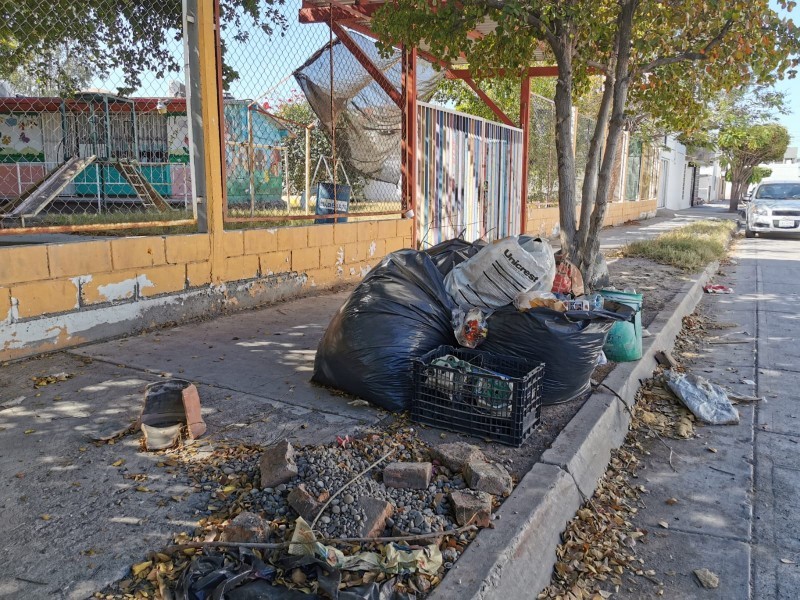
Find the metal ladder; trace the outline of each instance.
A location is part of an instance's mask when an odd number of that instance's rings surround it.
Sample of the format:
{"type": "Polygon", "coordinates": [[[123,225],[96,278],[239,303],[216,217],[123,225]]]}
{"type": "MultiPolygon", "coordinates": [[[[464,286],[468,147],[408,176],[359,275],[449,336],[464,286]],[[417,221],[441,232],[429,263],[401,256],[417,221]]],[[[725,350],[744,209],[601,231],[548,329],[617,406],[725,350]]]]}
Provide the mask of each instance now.
{"type": "Polygon", "coordinates": [[[123,160],[119,160],[112,163],[122,176],[134,190],[137,196],[143,201],[144,205],[151,208],[155,208],[162,212],[170,210],[170,206],[143,175],[139,169],[138,164],[131,161],[123,160]]]}

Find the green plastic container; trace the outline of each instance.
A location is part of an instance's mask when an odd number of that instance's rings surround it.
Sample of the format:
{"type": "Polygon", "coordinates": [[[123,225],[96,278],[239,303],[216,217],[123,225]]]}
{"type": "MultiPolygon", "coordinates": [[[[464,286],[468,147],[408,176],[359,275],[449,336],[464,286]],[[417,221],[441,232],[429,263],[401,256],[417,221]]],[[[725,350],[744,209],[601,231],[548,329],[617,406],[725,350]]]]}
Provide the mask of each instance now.
{"type": "Polygon", "coordinates": [[[626,362],[638,360],[642,357],[642,336],[641,313],[643,298],[641,294],[623,292],[616,290],[600,290],[600,294],[606,299],[615,301],[633,308],[636,312],[633,323],[623,321],[615,323],[608,334],[603,350],[608,359],[615,362],[626,362]]]}

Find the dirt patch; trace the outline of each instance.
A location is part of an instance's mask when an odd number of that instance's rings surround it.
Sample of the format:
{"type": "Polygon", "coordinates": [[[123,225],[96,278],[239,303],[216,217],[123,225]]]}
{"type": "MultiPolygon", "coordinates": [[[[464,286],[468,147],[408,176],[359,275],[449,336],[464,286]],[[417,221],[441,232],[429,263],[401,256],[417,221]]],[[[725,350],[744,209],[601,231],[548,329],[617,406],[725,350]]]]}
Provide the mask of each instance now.
{"type": "Polygon", "coordinates": [[[678,268],[653,262],[649,260],[640,258],[612,258],[608,265],[612,285],[621,290],[632,288],[643,295],[642,326],[647,327],[668,302],[672,300],[692,278],[692,274],[678,268]]]}

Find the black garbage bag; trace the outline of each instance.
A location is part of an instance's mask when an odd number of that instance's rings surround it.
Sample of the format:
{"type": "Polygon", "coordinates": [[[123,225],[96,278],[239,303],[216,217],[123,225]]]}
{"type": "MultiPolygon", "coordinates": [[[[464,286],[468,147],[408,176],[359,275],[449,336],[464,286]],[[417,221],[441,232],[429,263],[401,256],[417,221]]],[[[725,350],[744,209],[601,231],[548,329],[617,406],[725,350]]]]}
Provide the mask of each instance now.
{"type": "Polygon", "coordinates": [[[410,408],[412,393],[412,361],[441,345],[456,345],[451,322],[453,304],[444,287],[443,277],[427,254],[413,250],[403,250],[388,255],[374,268],[354,291],[330,322],[317,350],[312,381],[351,393],[390,411],[401,411],[410,408]]]}
{"type": "Polygon", "coordinates": [[[614,322],[632,319],[635,313],[634,309],[612,301],[605,301],[603,310],[593,311],[569,311],[565,313],[546,308],[535,308],[523,313],[511,306],[503,307],[492,314],[488,321],[488,336],[481,347],[482,351],[514,356],[545,364],[542,392],[543,405],[552,405],[572,400],[589,390],[591,377],[608,333],[614,322]]]}
{"type": "Polygon", "coordinates": [[[459,238],[454,239],[447,240],[429,248],[424,252],[430,256],[440,273],[444,276],[448,274],[454,267],[475,255],[479,250],[487,245],[485,241],[479,240],[471,243],[459,238]]]}

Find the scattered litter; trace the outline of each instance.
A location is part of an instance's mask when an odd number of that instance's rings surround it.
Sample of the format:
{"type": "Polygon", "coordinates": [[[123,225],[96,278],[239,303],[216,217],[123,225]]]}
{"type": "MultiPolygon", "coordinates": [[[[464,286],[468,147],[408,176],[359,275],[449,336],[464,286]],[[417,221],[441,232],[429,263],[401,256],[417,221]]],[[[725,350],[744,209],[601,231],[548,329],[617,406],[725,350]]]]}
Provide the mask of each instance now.
{"type": "Polygon", "coordinates": [[[750,379],[746,379],[746,378],[741,380],[741,383],[747,385],[751,386],[755,386],[756,384],[756,382],[750,379]]]}
{"type": "Polygon", "coordinates": [[[20,396],[14,399],[9,400],[0,404],[0,410],[4,410],[20,405],[26,398],[26,396],[20,396]]]}
{"type": "Polygon", "coordinates": [[[731,294],[734,292],[733,288],[726,286],[718,284],[709,284],[703,287],[705,293],[712,294],[731,294]]]}
{"type": "Polygon", "coordinates": [[[724,389],[702,377],[693,374],[677,373],[671,370],[664,371],[664,377],[669,387],[689,410],[706,423],[719,425],[724,424],[739,424],[739,414],[732,405],[724,389]]]}
{"type": "Polygon", "coordinates": [[[643,338],[647,338],[652,337],[652,333],[647,329],[646,328],[642,330],[642,336],[643,338]]]}
{"type": "Polygon", "coordinates": [[[355,407],[367,407],[371,405],[368,401],[361,399],[356,399],[349,402],[348,401],[348,405],[355,407]]]}
{"type": "Polygon", "coordinates": [[[660,351],[655,354],[655,359],[659,365],[661,365],[669,369],[673,369],[678,366],[677,362],[669,351],[660,351]]]}
{"type": "Polygon", "coordinates": [[[664,521],[659,521],[658,524],[661,527],[668,530],[669,526],[668,522],[664,521]]]}
{"type": "Polygon", "coordinates": [[[140,427],[144,435],[145,445],[148,450],[161,450],[174,446],[177,442],[183,426],[186,425],[190,439],[194,439],[206,432],[206,426],[201,415],[200,401],[196,387],[190,382],[180,379],[170,379],[165,381],[153,383],[147,386],[141,415],[139,421],[140,427]]]}
{"type": "Polygon", "coordinates": [[[766,401],[764,396],[759,397],[750,395],[745,395],[732,392],[728,392],[728,397],[732,402],[743,403],[752,403],[762,401],[766,401]]]}
{"type": "Polygon", "coordinates": [[[30,378],[34,381],[33,387],[37,389],[54,383],[65,381],[74,377],[74,374],[63,372],[57,373],[45,376],[35,376],[30,378]]]}
{"type": "Polygon", "coordinates": [[[781,558],[780,561],[781,563],[786,564],[795,564],[795,562],[793,560],[784,558],[781,558]]]}
{"type": "Polygon", "coordinates": [[[706,568],[696,569],[693,571],[699,582],[705,589],[716,589],[719,585],[719,576],[706,568]]]}
{"type": "Polygon", "coordinates": [[[487,313],[478,308],[471,308],[466,311],[462,308],[458,308],[453,311],[452,323],[456,339],[461,346],[473,349],[479,346],[488,336],[487,313]]]}
{"type": "Polygon", "coordinates": [[[585,294],[585,286],[581,271],[572,263],[558,254],[557,261],[556,272],[552,287],[552,292],[563,294],[571,294],[577,297],[585,294]]]}
{"type": "Polygon", "coordinates": [[[113,421],[106,423],[95,423],[96,429],[86,433],[86,437],[96,442],[107,442],[123,435],[135,427],[135,423],[125,422],[113,421]]]}

